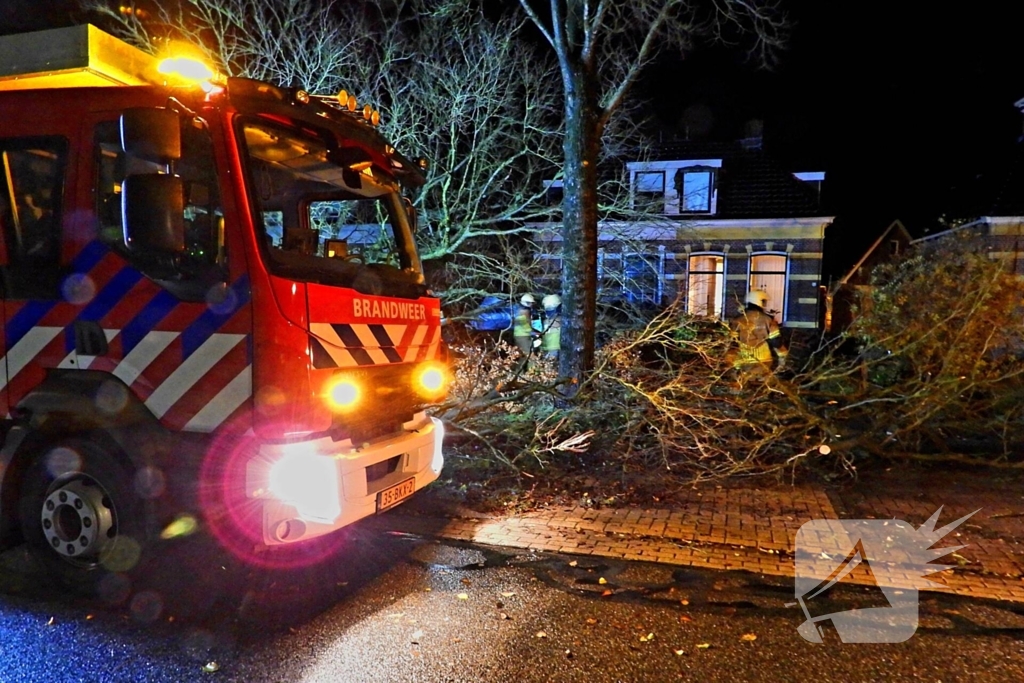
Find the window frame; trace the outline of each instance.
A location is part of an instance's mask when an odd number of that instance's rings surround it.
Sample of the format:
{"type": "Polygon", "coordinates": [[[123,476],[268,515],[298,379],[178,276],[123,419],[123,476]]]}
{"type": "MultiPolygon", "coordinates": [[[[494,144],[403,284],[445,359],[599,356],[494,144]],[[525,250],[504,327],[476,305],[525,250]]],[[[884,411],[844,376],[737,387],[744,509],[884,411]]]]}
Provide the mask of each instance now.
{"type": "Polygon", "coordinates": [[[774,317],[779,324],[786,322],[788,305],[790,274],[790,258],[789,253],[771,250],[750,252],[747,268],[747,294],[754,289],[753,279],[756,275],[769,276],[782,276],[782,298],[781,307],[776,313],[774,317]],[[761,270],[755,271],[754,267],[755,261],[759,257],[781,257],[784,261],[784,270],[761,270]]]}
{"type": "Polygon", "coordinates": [[[634,171],[631,184],[631,209],[637,209],[637,204],[641,203],[641,208],[653,208],[656,214],[664,215],[667,211],[667,172],[662,169],[645,169],[634,171]],[[660,190],[652,189],[640,189],[640,176],[660,176],[660,190]],[[639,203],[637,200],[639,196],[643,198],[639,203]]]}
{"type": "Polygon", "coordinates": [[[714,319],[723,319],[725,312],[725,295],[728,254],[724,252],[706,251],[688,253],[686,268],[686,312],[693,316],[714,319]],[[710,314],[706,312],[702,314],[694,313],[691,298],[693,286],[692,278],[696,275],[713,275],[719,278],[717,283],[718,291],[715,299],[714,310],[710,314]],[[716,257],[721,259],[721,271],[693,271],[693,259],[701,257],[716,257]]]}
{"type": "Polygon", "coordinates": [[[699,165],[679,168],[676,173],[676,187],[678,198],[678,214],[683,215],[708,214],[713,213],[716,182],[715,167],[699,165]],[[706,175],[708,179],[707,185],[706,200],[702,208],[692,209],[686,205],[685,183],[687,175],[706,175]]]}
{"type": "MultiPolygon", "coordinates": [[[[60,297],[60,282],[64,273],[63,225],[71,144],[66,135],[47,135],[13,136],[0,139],[0,191],[3,195],[5,209],[0,214],[0,223],[4,224],[2,251],[3,259],[0,293],[4,299],[23,300],[52,300],[60,297]],[[35,189],[48,189],[50,193],[46,231],[47,253],[35,255],[25,244],[24,227],[16,216],[24,208],[15,196],[25,176],[14,177],[8,155],[13,152],[31,153],[34,149],[53,156],[56,173],[45,179],[48,183],[35,189]]],[[[41,216],[35,219],[36,224],[44,220],[41,216]]]]}

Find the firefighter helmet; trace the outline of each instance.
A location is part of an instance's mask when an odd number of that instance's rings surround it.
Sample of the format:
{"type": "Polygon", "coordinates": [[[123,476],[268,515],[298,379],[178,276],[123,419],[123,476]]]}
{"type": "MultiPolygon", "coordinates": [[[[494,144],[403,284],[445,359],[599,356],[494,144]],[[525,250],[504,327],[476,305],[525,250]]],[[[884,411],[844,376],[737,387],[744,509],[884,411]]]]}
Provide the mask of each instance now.
{"type": "Polygon", "coordinates": [[[561,297],[555,294],[550,294],[543,297],[542,302],[543,308],[547,311],[555,310],[561,303],[561,297]]]}
{"type": "Polygon", "coordinates": [[[522,306],[527,307],[532,307],[535,303],[535,297],[531,294],[527,293],[522,296],[520,302],[522,306]]]}
{"type": "Polygon", "coordinates": [[[749,291],[746,296],[745,303],[749,305],[756,305],[763,309],[767,309],[769,298],[766,291],[758,289],[754,289],[749,291]]]}

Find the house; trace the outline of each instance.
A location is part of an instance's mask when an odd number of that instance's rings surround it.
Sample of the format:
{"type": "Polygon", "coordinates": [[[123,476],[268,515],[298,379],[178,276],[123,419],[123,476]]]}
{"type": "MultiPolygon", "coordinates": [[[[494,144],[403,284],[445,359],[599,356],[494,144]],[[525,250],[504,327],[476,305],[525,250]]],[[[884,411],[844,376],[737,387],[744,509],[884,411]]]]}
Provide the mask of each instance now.
{"type": "Polygon", "coordinates": [[[871,289],[871,274],[876,265],[893,260],[903,254],[913,242],[912,236],[902,222],[898,219],[893,221],[871,245],[854,265],[835,281],[828,284],[825,296],[825,312],[823,327],[826,332],[837,332],[848,328],[853,319],[856,309],[865,305],[868,299],[865,295],[871,289]]]}
{"type": "MultiPolygon", "coordinates": [[[[913,244],[922,244],[955,233],[972,235],[982,240],[989,257],[1003,260],[1011,271],[1019,275],[1024,275],[1024,135],[1020,135],[1014,146],[1008,148],[1005,154],[991,162],[989,166],[964,193],[967,198],[961,200],[959,214],[962,218],[957,226],[943,231],[930,234],[915,240],[913,244]]],[[[1024,98],[1014,104],[1024,115],[1024,98]]]]}
{"type": "MultiPolygon", "coordinates": [[[[644,211],[642,219],[604,220],[599,225],[598,275],[602,300],[663,307],[679,296],[688,313],[700,317],[727,318],[739,312],[748,290],[756,288],[767,290],[775,317],[784,328],[810,330],[820,329],[820,296],[823,244],[826,227],[834,220],[821,209],[821,192],[825,172],[792,173],[775,162],[757,144],[745,139],[742,144],[678,143],[661,147],[656,158],[626,163],[632,209],[644,211]]],[[[557,229],[544,233],[548,258],[558,263],[559,255],[557,229]]]]}

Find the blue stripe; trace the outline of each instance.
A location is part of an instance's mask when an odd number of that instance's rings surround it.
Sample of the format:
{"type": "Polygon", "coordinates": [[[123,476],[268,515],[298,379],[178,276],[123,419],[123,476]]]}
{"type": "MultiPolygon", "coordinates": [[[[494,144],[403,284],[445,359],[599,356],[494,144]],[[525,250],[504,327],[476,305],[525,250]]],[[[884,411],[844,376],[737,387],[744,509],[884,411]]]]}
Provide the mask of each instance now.
{"type": "Polygon", "coordinates": [[[72,262],[71,267],[72,271],[76,273],[89,273],[111,249],[96,239],[86,245],[79,253],[72,262]]]}
{"type": "MultiPolygon", "coordinates": [[[[5,324],[4,329],[6,349],[10,349],[27,334],[30,329],[36,326],[43,317],[60,301],[30,300],[5,324]]],[[[110,250],[99,241],[92,241],[82,249],[72,262],[70,270],[74,273],[89,273],[110,250]]]]}
{"type": "Polygon", "coordinates": [[[53,301],[46,301],[30,300],[5,324],[5,340],[8,351],[55,306],[57,302],[53,301]]]}
{"type": "Polygon", "coordinates": [[[142,277],[141,273],[131,268],[122,268],[79,314],[78,319],[94,321],[99,321],[111,311],[117,303],[121,301],[127,293],[142,277]]]}
{"type": "Polygon", "coordinates": [[[159,322],[163,320],[178,303],[178,299],[165,290],[161,290],[121,331],[122,352],[125,357],[159,322]]]}
{"type": "Polygon", "coordinates": [[[250,292],[248,277],[244,275],[231,285],[227,296],[222,304],[217,306],[209,306],[206,311],[184,330],[181,337],[182,343],[183,360],[187,358],[193,353],[217,330],[241,308],[249,302],[250,292]]]}

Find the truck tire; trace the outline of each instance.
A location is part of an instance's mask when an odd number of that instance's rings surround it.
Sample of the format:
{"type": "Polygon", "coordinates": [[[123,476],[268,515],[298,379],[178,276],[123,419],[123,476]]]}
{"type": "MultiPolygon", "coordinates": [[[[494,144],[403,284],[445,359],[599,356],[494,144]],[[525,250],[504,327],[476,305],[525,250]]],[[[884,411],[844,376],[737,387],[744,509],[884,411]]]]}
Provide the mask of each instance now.
{"type": "Polygon", "coordinates": [[[22,533],[32,552],[55,580],[75,592],[116,602],[126,599],[131,591],[130,577],[140,570],[145,542],[142,500],[134,492],[131,475],[110,450],[90,441],[75,439],[51,444],[40,452],[26,470],[21,489],[19,512],[22,533]]]}

